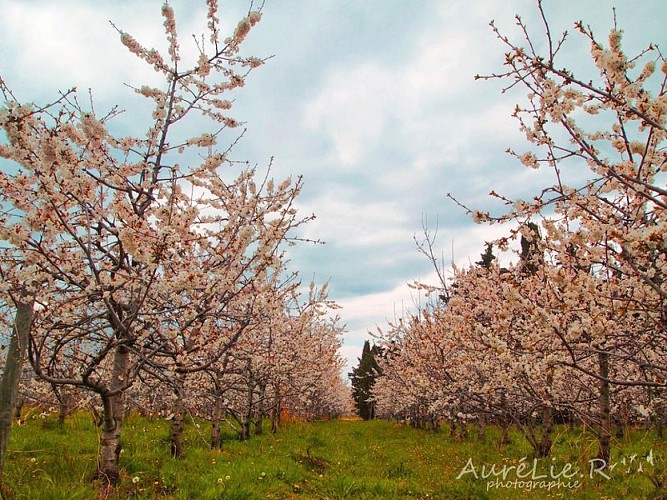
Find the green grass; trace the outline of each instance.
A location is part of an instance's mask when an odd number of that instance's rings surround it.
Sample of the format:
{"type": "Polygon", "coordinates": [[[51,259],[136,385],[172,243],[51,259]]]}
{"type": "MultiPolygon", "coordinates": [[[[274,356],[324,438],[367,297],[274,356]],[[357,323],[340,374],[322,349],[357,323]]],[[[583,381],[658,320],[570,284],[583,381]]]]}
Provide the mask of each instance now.
{"type": "MultiPolygon", "coordinates": [[[[203,422],[186,424],[186,457],[180,461],[169,457],[169,422],[132,416],[123,429],[122,482],[118,488],[107,491],[89,479],[94,475],[97,446],[97,430],[89,414],[81,413],[68,418],[62,429],[53,417],[30,419],[27,425],[13,427],[7,458],[5,482],[6,498],[35,499],[145,498],[212,499],[302,498],[307,499],[482,498],[653,498],[661,494],[650,480],[653,475],[664,482],[667,443],[657,438],[653,431],[639,430],[615,443],[613,457],[617,464],[608,479],[602,477],[588,478],[588,460],[596,451],[594,440],[580,429],[556,431],[553,458],[538,461],[538,472],[548,472],[551,465],[557,473],[568,463],[585,472],[578,489],[557,488],[525,491],[515,488],[487,490],[487,480],[468,474],[456,479],[470,458],[480,473],[481,466],[518,466],[523,458],[532,467],[531,449],[518,433],[512,433],[512,444],[498,448],[499,431],[490,428],[485,443],[479,443],[473,433],[466,441],[450,438],[446,429],[439,432],[422,431],[382,421],[293,423],[274,435],[268,433],[240,443],[228,434],[223,452],[208,449],[209,426],[203,422]],[[653,466],[647,463],[646,454],[653,449],[653,466]]],[[[507,479],[516,479],[515,470],[511,470],[507,479]]]]}

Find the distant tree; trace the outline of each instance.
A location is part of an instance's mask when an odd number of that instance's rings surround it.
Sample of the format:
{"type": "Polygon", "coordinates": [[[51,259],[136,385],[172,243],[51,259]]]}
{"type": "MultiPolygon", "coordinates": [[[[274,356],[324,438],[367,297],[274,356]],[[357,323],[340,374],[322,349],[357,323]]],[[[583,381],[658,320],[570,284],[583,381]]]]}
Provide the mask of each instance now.
{"type": "Polygon", "coordinates": [[[365,420],[367,420],[375,418],[375,403],[370,396],[377,377],[380,371],[378,366],[377,359],[381,354],[380,347],[375,345],[371,347],[369,341],[366,341],[363,346],[362,355],[359,359],[359,363],[349,375],[352,381],[353,393],[353,397],[360,416],[365,420]]]}

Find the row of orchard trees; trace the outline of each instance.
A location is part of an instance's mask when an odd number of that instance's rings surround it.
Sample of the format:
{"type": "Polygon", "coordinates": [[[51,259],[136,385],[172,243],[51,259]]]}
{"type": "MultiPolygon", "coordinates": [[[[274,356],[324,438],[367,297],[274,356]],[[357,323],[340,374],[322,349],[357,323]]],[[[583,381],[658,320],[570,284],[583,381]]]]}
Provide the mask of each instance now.
{"type": "MultiPolygon", "coordinates": [[[[4,311],[2,322],[12,336],[2,388],[3,411],[16,400],[16,376],[26,351],[35,374],[63,398],[75,388],[96,396],[102,406],[98,473],[108,481],[117,481],[122,421],[131,395],[137,405],[173,413],[172,451],[181,455],[183,413],[194,408],[218,423],[226,415],[234,415],[246,437],[251,421],[261,422],[261,416],[284,406],[305,413],[340,410],[345,402],[338,355],[340,328],[329,318],[326,291],[313,286],[304,298],[296,275],[287,272],[283,246],[294,239],[293,231],[312,217],[299,217],[293,205],[301,187],[301,180],[276,182],[246,167],[238,171],[230,156],[237,122],[227,114],[233,102],[225,97],[242,85],[249,72],[264,62],[258,58],[240,56],[240,45],[262,14],[250,10],[226,39],[221,32],[216,1],[207,1],[208,37],[197,43],[197,55],[189,65],[181,54],[173,9],[166,2],[162,7],[168,54],[145,48],[129,34],[119,30],[121,43],[162,76],[162,87],[137,86],[135,92],[152,103],[153,111],[144,137],[120,137],[109,132],[108,123],[117,113],[101,116],[81,106],[73,89],[47,105],[22,104],[0,79],[6,104],[0,109],[0,206],[0,298],[4,311]]],[[[0,456],[4,456],[9,419],[3,418],[0,456]]]]}
{"type": "MultiPolygon", "coordinates": [[[[509,151],[527,166],[554,173],[554,183],[529,201],[504,199],[510,209],[500,218],[474,210],[477,223],[515,221],[512,237],[522,239],[518,263],[503,268],[493,260],[490,246],[480,263],[466,270],[454,269],[453,277],[440,285],[438,302],[414,317],[389,327],[383,335],[385,356],[374,390],[378,414],[421,421],[488,422],[519,426],[539,457],[550,455],[551,431],[555,421],[566,419],[589,424],[599,437],[599,458],[608,461],[611,426],[650,418],[662,425],[666,417],[667,353],[667,158],[665,134],[667,111],[667,61],[654,44],[636,57],[628,57],[621,48],[621,32],[615,25],[604,45],[581,22],[575,26],[589,44],[599,78],[581,79],[556,61],[565,39],[553,40],[540,2],[547,40],[531,40],[528,28],[517,18],[528,43],[519,46],[493,28],[507,50],[504,73],[482,78],[501,78],[528,91],[527,104],[516,108],[515,115],[532,148],[522,155],[509,151]],[[566,177],[586,180],[572,185],[566,184],[566,177]]],[[[510,236],[495,242],[506,251],[510,236]]]]}

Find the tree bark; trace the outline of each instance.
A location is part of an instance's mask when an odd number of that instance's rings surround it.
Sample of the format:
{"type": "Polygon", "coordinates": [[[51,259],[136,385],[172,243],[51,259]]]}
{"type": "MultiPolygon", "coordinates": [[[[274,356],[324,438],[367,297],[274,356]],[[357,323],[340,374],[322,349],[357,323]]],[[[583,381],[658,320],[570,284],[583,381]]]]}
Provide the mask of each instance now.
{"type": "Polygon", "coordinates": [[[123,389],[125,385],[129,360],[129,350],[123,345],[119,345],[114,354],[114,359],[111,384],[108,392],[102,394],[103,411],[102,432],[100,436],[100,452],[98,464],[98,477],[109,484],[117,484],[119,477],[119,462],[121,446],[120,438],[124,411],[123,389]]]}
{"type": "Polygon", "coordinates": [[[0,382],[0,485],[1,483],[6,449],[13,419],[15,414],[18,397],[20,379],[28,343],[29,336],[33,318],[33,301],[29,300],[25,302],[17,302],[15,321],[13,326],[2,378],[0,382]]]}

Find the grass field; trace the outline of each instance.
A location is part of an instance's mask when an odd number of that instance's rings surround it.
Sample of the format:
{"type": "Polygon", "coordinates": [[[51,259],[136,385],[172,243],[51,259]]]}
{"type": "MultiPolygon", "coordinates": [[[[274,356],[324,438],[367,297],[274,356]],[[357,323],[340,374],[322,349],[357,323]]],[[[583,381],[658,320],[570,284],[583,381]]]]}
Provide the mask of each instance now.
{"type": "Polygon", "coordinates": [[[186,457],[180,461],[170,458],[168,451],[169,422],[130,416],[123,431],[122,484],[116,489],[105,490],[89,480],[95,470],[97,431],[89,414],[81,413],[70,417],[61,428],[54,417],[33,418],[25,425],[12,428],[5,479],[5,498],[37,499],[151,498],[198,499],[218,498],[229,499],[293,498],[297,499],[492,498],[658,498],[665,493],[654,485],[665,479],[667,442],[657,439],[652,431],[638,430],[615,443],[612,470],[589,477],[589,458],[595,454],[595,442],[580,430],[558,430],[553,458],[533,462],[529,448],[519,434],[512,434],[512,444],[497,447],[499,433],[490,428],[485,443],[478,442],[473,432],[466,441],[451,438],[446,429],[438,432],[423,431],[383,421],[339,421],[290,424],[275,434],[268,433],[240,443],[229,434],[223,452],[208,449],[209,428],[206,423],[187,422],[186,457]],[[481,478],[482,466],[488,471],[494,465],[496,472],[507,471],[502,487],[487,489],[487,482],[495,478],[481,478]]]}

